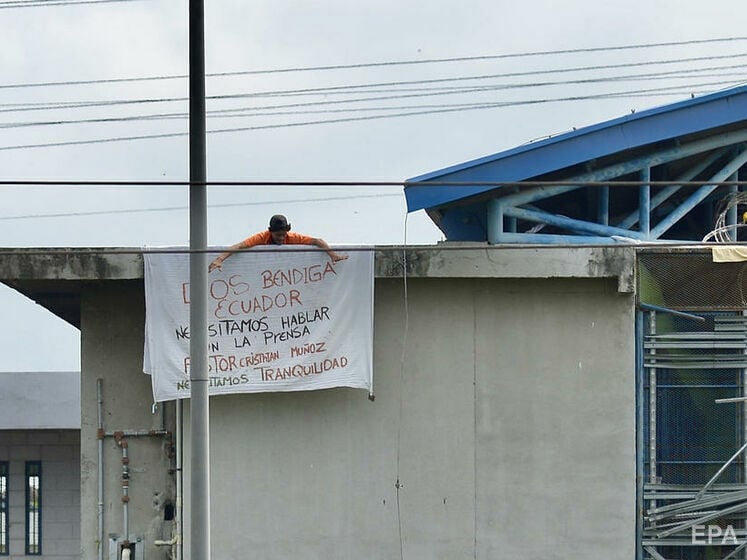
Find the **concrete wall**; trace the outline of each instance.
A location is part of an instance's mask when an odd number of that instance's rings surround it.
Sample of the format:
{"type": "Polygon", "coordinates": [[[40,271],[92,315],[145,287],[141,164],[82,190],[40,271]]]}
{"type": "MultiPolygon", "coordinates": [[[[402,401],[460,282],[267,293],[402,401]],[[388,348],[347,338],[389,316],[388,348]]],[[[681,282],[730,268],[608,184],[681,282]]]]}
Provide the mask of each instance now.
{"type": "MultiPolygon", "coordinates": [[[[173,417],[163,404],[153,411],[150,378],[142,373],[144,312],[142,282],[113,281],[90,286],[83,294],[81,306],[82,360],[81,401],[82,407],[81,446],[81,500],[84,505],[81,518],[82,559],[92,560],[98,557],[98,442],[97,380],[101,378],[103,426],[105,433],[146,431],[166,429],[173,431],[173,417]]],[[[129,540],[134,542],[140,537],[145,559],[152,560],[167,558],[168,548],[154,546],[154,541],[171,539],[171,523],[164,519],[168,504],[175,502],[172,441],[162,436],[127,437],[119,441],[110,435],[103,439],[104,511],[103,549],[105,558],[109,559],[109,541],[112,537],[120,541],[126,539],[122,479],[122,442],[126,442],[129,462],[128,515],[129,540]]]]}
{"type": "Polygon", "coordinates": [[[0,430],[0,461],[9,461],[9,556],[3,557],[12,560],[28,558],[25,554],[25,461],[40,461],[42,472],[42,522],[41,533],[42,555],[33,557],[45,560],[74,560],[80,558],[80,465],[79,461],[80,435],[78,430],[0,430]]]}
{"type": "Polygon", "coordinates": [[[0,372],[0,427],[5,429],[80,429],[80,374],[76,372],[0,372]]]}
{"type": "MultiPolygon", "coordinates": [[[[396,253],[377,254],[374,355],[376,400],[371,402],[364,391],[338,389],[315,392],[226,396],[211,399],[212,551],[215,558],[305,559],[404,558],[408,560],[522,558],[629,559],[635,555],[636,494],[633,253],[626,249],[471,249],[456,251],[445,248],[414,250],[405,264],[396,253]],[[408,302],[404,305],[402,267],[408,269],[408,302]]],[[[99,542],[97,502],[98,463],[97,379],[102,379],[103,432],[175,429],[173,402],[153,411],[150,378],[142,373],[144,310],[142,272],[127,255],[129,266],[82,270],[74,294],[79,297],[82,340],[81,416],[81,559],[109,558],[109,538],[124,539],[122,488],[122,448],[112,436],[103,437],[104,477],[103,540],[99,542]]],[[[172,522],[164,518],[176,500],[172,442],[161,436],[127,437],[130,474],[128,512],[129,536],[149,560],[167,559],[169,550],[153,543],[171,538],[172,522]]],[[[18,267],[32,279],[19,281],[31,293],[48,293],[58,282],[58,269],[42,269],[49,279],[33,280],[33,267],[18,267]]],[[[188,405],[183,425],[189,427],[188,405]]]]}
{"type": "Polygon", "coordinates": [[[212,550],[214,558],[319,559],[387,559],[403,557],[412,560],[522,558],[565,559],[629,559],[635,556],[636,485],[634,304],[632,294],[619,292],[616,279],[409,279],[406,315],[401,280],[377,278],[375,298],[375,401],[370,403],[364,391],[341,389],[303,393],[224,396],[211,399],[212,550]]]}

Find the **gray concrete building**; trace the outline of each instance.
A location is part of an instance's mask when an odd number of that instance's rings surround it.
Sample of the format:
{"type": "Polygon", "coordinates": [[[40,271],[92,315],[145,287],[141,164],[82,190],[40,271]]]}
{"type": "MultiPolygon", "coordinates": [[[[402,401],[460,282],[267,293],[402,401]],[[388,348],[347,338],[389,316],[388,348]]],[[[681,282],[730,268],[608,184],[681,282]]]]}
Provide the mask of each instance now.
{"type": "MultiPolygon", "coordinates": [[[[303,558],[409,558],[580,557],[633,558],[636,545],[636,458],[634,252],[632,248],[491,248],[483,245],[408,249],[406,263],[400,250],[379,249],[376,258],[374,364],[375,401],[369,400],[365,391],[346,389],[280,394],[235,395],[211,398],[212,551],[214,557],[303,558]]],[[[142,373],[144,307],[141,255],[50,250],[44,260],[20,250],[4,254],[0,277],[39,301],[64,292],[63,304],[49,307],[79,324],[82,338],[81,513],[81,558],[107,557],[128,536],[137,558],[169,558],[180,545],[168,545],[183,520],[184,534],[189,534],[189,492],[184,492],[184,509],[179,508],[181,489],[189,489],[189,473],[180,457],[189,457],[189,406],[177,417],[174,402],[152,408],[150,379],[142,373]],[[122,441],[127,442],[129,465],[127,510],[122,503],[122,441]],[[103,484],[103,512],[97,509],[99,483],[103,484]]],[[[189,558],[189,543],[181,539],[183,556],[189,558]]]]}
{"type": "Polygon", "coordinates": [[[76,372],[0,372],[0,554],[12,560],[26,558],[29,554],[51,560],[71,560],[79,558],[80,544],[80,374],[76,372]]]}
{"type": "MultiPolygon", "coordinates": [[[[744,238],[739,215],[747,150],[747,88],[741,87],[624,117],[413,178],[404,187],[410,210],[425,209],[448,240],[433,247],[375,247],[373,366],[375,399],[353,389],[218,396],[210,399],[211,551],[214,558],[311,559],[588,559],[685,560],[744,557],[747,547],[747,406],[746,251],[722,249],[744,238]]],[[[190,413],[188,400],[153,405],[150,378],[142,373],[145,311],[142,251],[137,249],[0,249],[0,279],[81,329],[80,548],[84,560],[190,558],[190,413]]]]}

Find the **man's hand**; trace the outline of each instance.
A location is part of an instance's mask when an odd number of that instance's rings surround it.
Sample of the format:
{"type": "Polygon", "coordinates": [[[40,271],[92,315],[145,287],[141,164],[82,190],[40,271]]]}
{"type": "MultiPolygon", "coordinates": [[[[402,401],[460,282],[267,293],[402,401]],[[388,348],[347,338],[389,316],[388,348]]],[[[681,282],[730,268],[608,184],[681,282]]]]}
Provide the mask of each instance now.
{"type": "Polygon", "coordinates": [[[340,262],[338,261],[346,260],[349,258],[347,254],[341,254],[333,252],[328,252],[329,256],[333,263],[340,262]]]}
{"type": "Polygon", "coordinates": [[[209,273],[216,269],[222,270],[222,261],[219,260],[219,258],[215,258],[209,265],[208,270],[209,273]]]}

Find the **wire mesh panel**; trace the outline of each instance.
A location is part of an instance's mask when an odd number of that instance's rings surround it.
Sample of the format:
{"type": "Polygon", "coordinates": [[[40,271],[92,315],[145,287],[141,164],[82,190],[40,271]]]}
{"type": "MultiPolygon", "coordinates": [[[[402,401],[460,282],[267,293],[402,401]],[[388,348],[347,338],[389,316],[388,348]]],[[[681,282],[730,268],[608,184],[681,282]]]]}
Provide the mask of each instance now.
{"type": "Polygon", "coordinates": [[[744,402],[715,402],[744,396],[747,365],[747,319],[744,315],[744,278],[747,274],[747,265],[730,263],[727,267],[711,262],[710,253],[675,253],[671,254],[641,254],[639,261],[639,304],[696,313],[688,316],[664,311],[646,311],[641,339],[643,363],[642,382],[643,430],[643,521],[642,542],[645,558],[673,560],[747,559],[747,532],[744,525],[747,512],[747,467],[743,447],[747,425],[744,402]]]}
{"type": "Polygon", "coordinates": [[[740,311],[747,308],[747,262],[714,263],[709,249],[684,251],[671,249],[663,252],[638,252],[638,298],[641,303],[665,306],[672,309],[697,311],[732,310],[740,311]]]}

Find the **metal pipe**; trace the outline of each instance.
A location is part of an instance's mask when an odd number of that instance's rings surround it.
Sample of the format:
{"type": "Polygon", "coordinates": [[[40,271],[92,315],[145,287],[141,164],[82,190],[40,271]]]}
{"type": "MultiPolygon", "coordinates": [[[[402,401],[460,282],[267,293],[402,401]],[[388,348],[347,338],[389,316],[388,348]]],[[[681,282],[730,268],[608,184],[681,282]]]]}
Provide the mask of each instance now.
{"type": "Polygon", "coordinates": [[[688,529],[696,525],[701,525],[708,521],[719,518],[722,518],[734,513],[742,511],[747,507],[747,502],[742,502],[734,506],[713,512],[707,512],[702,516],[672,527],[657,534],[656,537],[662,539],[684,530],[688,529]]]}
{"type": "Polygon", "coordinates": [[[644,470],[643,454],[644,450],[643,424],[644,424],[643,406],[644,398],[643,382],[645,370],[643,363],[644,346],[643,342],[644,330],[643,312],[635,309],[636,366],[636,495],[637,514],[636,519],[636,560],[642,560],[643,553],[641,545],[643,532],[644,490],[643,476],[644,470]]]}
{"type": "Polygon", "coordinates": [[[104,431],[103,424],[103,405],[102,386],[103,380],[98,377],[96,386],[97,388],[97,441],[98,453],[97,476],[97,490],[98,508],[97,512],[98,522],[98,545],[97,550],[98,560],[103,560],[104,556],[103,544],[104,542],[104,525],[103,521],[104,515],[104,507],[103,456],[104,431]]]}
{"type": "Polygon", "coordinates": [[[535,245],[564,245],[578,248],[580,240],[586,245],[590,244],[605,245],[614,245],[627,243],[636,243],[641,242],[628,236],[593,236],[563,235],[531,233],[518,233],[502,232],[499,237],[493,238],[488,238],[489,244],[495,244],[503,242],[523,243],[535,245]]]}
{"type": "MultiPolygon", "coordinates": [[[[722,148],[712,152],[705,158],[686,172],[679,176],[675,181],[688,182],[692,180],[726,153],[727,148],[722,148]]],[[[672,185],[661,188],[651,199],[651,208],[655,209],[668,199],[671,196],[683,187],[680,185],[672,185]]],[[[638,222],[639,212],[634,211],[616,225],[620,228],[629,228],[638,222]]]]}
{"type": "MultiPolygon", "coordinates": [[[[650,234],[650,223],[651,205],[650,184],[642,184],[639,188],[639,231],[643,234],[645,238],[648,238],[650,234]]],[[[640,172],[640,178],[641,182],[649,183],[651,179],[651,167],[646,165],[640,172]]]]}
{"type": "Polygon", "coordinates": [[[744,443],[734,455],[719,469],[699,492],[696,496],[696,500],[702,497],[710,486],[714,484],[715,482],[731,463],[743,452],[747,449],[747,443],[744,443]]]}
{"type": "Polygon", "coordinates": [[[126,439],[122,439],[118,442],[122,450],[122,492],[123,514],[123,534],[125,546],[129,544],[129,518],[128,514],[129,494],[129,468],[128,445],[126,439]]]}
{"type": "Polygon", "coordinates": [[[545,223],[573,231],[588,233],[604,236],[622,236],[634,239],[643,240],[647,239],[647,235],[642,232],[638,232],[581,220],[574,219],[559,215],[546,212],[540,212],[512,206],[502,208],[504,215],[515,217],[528,221],[534,222],[545,223]]]}
{"type": "Polygon", "coordinates": [[[672,315],[697,321],[701,322],[705,322],[706,318],[701,316],[664,307],[651,304],[639,303],[638,307],[643,310],[660,312],[667,313],[672,315]]]}
{"type": "MultiPolygon", "coordinates": [[[[657,411],[657,371],[655,367],[649,368],[649,482],[655,485],[658,481],[657,474],[657,439],[656,435],[657,427],[656,417],[657,411]]],[[[656,335],[656,311],[649,311],[649,335],[656,335]]],[[[651,504],[652,509],[656,508],[656,501],[652,499],[651,504]]],[[[650,353],[655,354],[656,350],[651,348],[650,353]]]]}
{"type": "MultiPolygon", "coordinates": [[[[742,408],[742,442],[747,444],[747,403],[743,403],[742,408]]],[[[742,397],[747,399],[747,368],[743,368],[741,373],[742,381],[742,397]]],[[[747,451],[743,460],[743,472],[742,483],[747,483],[747,451]]],[[[747,317],[747,311],[742,310],[742,318],[747,317]]],[[[747,347],[742,350],[743,354],[747,355],[747,347]]]]}
{"type": "Polygon", "coordinates": [[[722,559],[725,560],[729,560],[736,557],[736,554],[741,551],[745,550],[745,547],[747,547],[747,542],[745,542],[741,544],[736,548],[729,554],[722,559]]]}
{"type": "Polygon", "coordinates": [[[721,170],[717,173],[709,180],[707,184],[697,190],[687,199],[656,226],[651,233],[651,237],[657,239],[703,200],[712,192],[735,171],[747,162],[747,150],[743,149],[721,170]]]}
{"type": "Polygon", "coordinates": [[[180,560],[183,556],[183,454],[183,400],[179,399],[176,403],[176,439],[175,443],[176,447],[176,503],[175,532],[178,542],[176,546],[176,551],[175,560],[180,560]]]}
{"type": "Polygon", "coordinates": [[[191,444],[190,548],[192,560],[210,560],[210,554],[209,411],[207,335],[207,221],[205,83],[204,24],[204,0],[189,0],[189,100],[190,114],[189,121],[190,213],[190,281],[191,285],[190,326],[191,444]]]}
{"type": "Polygon", "coordinates": [[[605,225],[609,225],[610,190],[610,186],[604,186],[599,189],[599,196],[597,208],[597,218],[600,224],[605,225]]]}
{"type": "MultiPolygon", "coordinates": [[[[727,210],[726,222],[727,226],[731,226],[735,234],[733,241],[737,241],[738,236],[737,235],[738,231],[736,227],[738,221],[737,216],[738,205],[735,203],[727,210]]],[[[736,196],[739,191],[737,184],[728,186],[728,192],[732,197],[736,196]]],[[[735,172],[729,177],[729,181],[737,181],[737,173],[735,172]]]]}
{"type": "Polygon", "coordinates": [[[504,225],[503,207],[502,206],[498,199],[492,199],[488,201],[487,208],[487,238],[489,243],[494,244],[500,243],[503,239],[505,230],[504,225]]]}
{"type": "Polygon", "coordinates": [[[104,433],[104,437],[114,437],[115,439],[119,439],[127,437],[145,437],[166,436],[170,436],[171,432],[164,430],[127,430],[125,431],[113,431],[104,433]]]}

